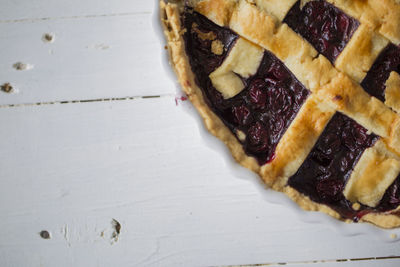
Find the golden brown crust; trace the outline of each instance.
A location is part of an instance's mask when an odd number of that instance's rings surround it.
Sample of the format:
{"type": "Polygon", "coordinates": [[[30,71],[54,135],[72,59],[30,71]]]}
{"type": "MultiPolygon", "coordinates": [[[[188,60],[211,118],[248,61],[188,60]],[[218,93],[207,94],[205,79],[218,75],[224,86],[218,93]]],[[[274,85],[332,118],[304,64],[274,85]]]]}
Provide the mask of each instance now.
{"type": "Polygon", "coordinates": [[[195,10],[200,13],[203,14],[220,26],[228,26],[230,18],[235,7],[237,1],[233,0],[204,0],[198,2],[195,6],[195,10]]]}
{"type": "Polygon", "coordinates": [[[208,76],[216,90],[220,92],[225,99],[232,98],[241,92],[245,87],[242,81],[243,80],[237,76],[239,75],[244,78],[248,78],[256,73],[262,60],[264,53],[263,49],[242,38],[239,37],[229,52],[223,63],[208,76]]]}
{"type": "Polygon", "coordinates": [[[183,89],[192,103],[196,108],[203,119],[206,127],[211,133],[221,140],[227,145],[236,161],[245,167],[259,174],[260,167],[255,159],[246,155],[241,145],[236,138],[217,116],[212,112],[205,102],[201,90],[196,84],[194,80],[194,75],[191,69],[185,50],[183,38],[182,36],[184,29],[181,28],[179,6],[176,4],[167,4],[162,1],[161,0],[160,5],[163,14],[162,21],[164,28],[164,32],[167,38],[168,48],[170,55],[171,64],[176,72],[179,81],[183,89]]]}
{"type": "Polygon", "coordinates": [[[374,32],[374,29],[365,24],[361,24],[349,42],[344,50],[335,61],[335,67],[339,70],[349,75],[354,80],[359,83],[364,79],[368,71],[382,50],[386,47],[389,42],[386,38],[374,32]]]}
{"type": "Polygon", "coordinates": [[[284,1],[280,0],[251,0],[250,2],[254,3],[257,7],[271,15],[276,17],[279,21],[283,20],[290,9],[296,2],[298,0],[288,0],[284,1]]]}
{"type": "Polygon", "coordinates": [[[390,107],[394,110],[399,113],[400,111],[400,75],[396,72],[392,71],[388,79],[385,84],[386,85],[385,96],[385,104],[390,107]]]}
{"type": "Polygon", "coordinates": [[[305,102],[292,123],[283,136],[276,149],[275,154],[276,156],[274,160],[269,164],[262,166],[261,171],[261,175],[264,181],[275,190],[280,191],[286,186],[288,178],[293,175],[301,165],[309,153],[329,121],[336,111],[328,107],[320,105],[320,101],[312,95],[305,102]]]}
{"type": "MultiPolygon", "coordinates": [[[[283,192],[287,195],[294,201],[303,209],[309,211],[316,211],[323,212],[337,219],[338,219],[349,223],[353,221],[346,219],[348,220],[342,218],[339,213],[338,213],[329,207],[325,205],[319,204],[314,202],[308,197],[303,195],[291,187],[288,186],[284,188],[283,192]]],[[[389,213],[370,213],[365,215],[361,218],[359,222],[368,222],[383,228],[389,229],[397,227],[400,225],[400,218],[398,215],[389,213]]]]}
{"type": "Polygon", "coordinates": [[[400,172],[400,162],[399,158],[388,151],[385,146],[384,142],[378,140],[375,145],[365,150],[361,156],[350,177],[346,184],[343,194],[347,199],[353,203],[360,203],[372,207],[376,207],[380,202],[389,186],[395,181],[400,172]]]}
{"type": "MultiPolygon", "coordinates": [[[[278,57],[301,82],[310,90],[318,94],[320,98],[325,101],[334,108],[344,113],[358,122],[373,132],[383,137],[391,139],[393,137],[390,135],[394,122],[399,118],[391,109],[375,98],[370,96],[346,74],[337,70],[324,56],[320,55],[317,58],[317,53],[312,46],[284,24],[281,24],[265,13],[261,11],[255,6],[250,4],[245,1],[240,1],[232,15],[230,22],[230,27],[240,35],[268,50],[278,57]]],[[[377,54],[376,50],[382,49],[382,45],[375,45],[371,53],[377,54]]],[[[391,148],[397,150],[397,146],[391,148]]],[[[393,143],[388,140],[388,144],[393,143]]]]}
{"type": "Polygon", "coordinates": [[[400,20],[400,5],[394,0],[354,0],[350,1],[346,0],[327,0],[350,15],[358,19],[363,24],[365,24],[372,28],[391,41],[396,44],[400,44],[400,24],[398,23],[400,20]]]}
{"type": "MultiPolygon", "coordinates": [[[[377,1],[344,1],[330,1],[343,9],[348,8],[350,14],[364,22],[349,45],[348,51],[345,50],[334,66],[308,43],[282,22],[284,10],[280,13],[261,3],[264,1],[242,0],[191,0],[194,9],[221,26],[229,27],[242,37],[270,51],[278,57],[290,70],[312,93],[282,138],[276,149],[276,158],[269,164],[260,167],[255,158],[247,156],[237,138],[242,138],[243,133],[238,133],[236,137],[210,109],[204,100],[201,89],[197,86],[186,54],[180,21],[180,2],[174,4],[161,1],[160,4],[163,15],[162,20],[168,42],[171,63],[184,90],[193,104],[199,112],[208,130],[226,144],[237,162],[259,174],[266,183],[274,189],[285,193],[304,209],[324,212],[336,218],[341,219],[340,215],[329,207],[314,202],[287,185],[287,179],[295,173],[305,159],[336,110],[343,112],[371,131],[383,137],[383,143],[390,147],[386,150],[400,154],[400,117],[383,103],[367,94],[358,84],[375,59],[388,42],[386,38],[394,41],[397,35],[388,33],[388,29],[395,27],[393,23],[382,19],[397,16],[397,6],[392,10],[384,9],[386,13],[380,19],[369,13],[371,8],[381,6],[377,1]],[[359,65],[352,73],[346,63],[353,52],[356,61],[359,65]],[[352,13],[365,12],[365,16],[357,16],[352,13]],[[372,29],[377,29],[380,34],[375,34],[372,29]],[[368,54],[368,59],[363,58],[364,53],[368,54]],[[355,47],[360,47],[359,52],[355,47]]],[[[365,215],[360,221],[369,222],[385,228],[400,227],[400,218],[396,215],[378,213],[365,215]]],[[[385,3],[391,0],[381,0],[385,3]]]]}
{"type": "Polygon", "coordinates": [[[321,99],[337,110],[355,119],[359,123],[368,129],[384,138],[389,138],[390,136],[392,126],[397,119],[399,117],[381,102],[375,98],[368,95],[361,87],[361,86],[352,81],[349,77],[342,73],[340,73],[335,77],[334,77],[330,83],[319,89],[317,93],[321,99]]]}
{"type": "MultiPolygon", "coordinates": [[[[309,211],[318,211],[323,212],[337,219],[342,220],[344,219],[335,211],[329,207],[312,201],[310,198],[300,193],[293,188],[289,186],[286,186],[283,190],[283,192],[287,195],[294,201],[303,209],[309,211]]],[[[350,222],[351,222],[351,220],[345,220],[343,221],[350,222]]]]}
{"type": "Polygon", "coordinates": [[[398,227],[400,224],[400,217],[397,215],[388,213],[386,214],[381,213],[377,214],[371,213],[364,216],[361,221],[368,222],[375,224],[383,228],[387,228],[388,229],[398,227]]]}

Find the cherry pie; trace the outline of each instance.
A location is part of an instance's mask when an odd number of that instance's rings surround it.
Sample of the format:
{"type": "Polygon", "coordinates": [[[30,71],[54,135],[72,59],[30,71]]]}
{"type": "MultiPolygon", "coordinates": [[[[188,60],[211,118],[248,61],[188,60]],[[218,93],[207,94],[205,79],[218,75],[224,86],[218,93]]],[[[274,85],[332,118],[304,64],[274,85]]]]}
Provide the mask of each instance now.
{"type": "Polygon", "coordinates": [[[278,191],[284,192],[306,210],[319,210],[341,220],[372,223],[385,228],[400,227],[400,1],[396,0],[212,0],[160,1],[163,23],[172,65],[184,90],[203,118],[208,130],[223,141],[230,149],[234,158],[241,164],[259,174],[266,184],[278,191]]]}

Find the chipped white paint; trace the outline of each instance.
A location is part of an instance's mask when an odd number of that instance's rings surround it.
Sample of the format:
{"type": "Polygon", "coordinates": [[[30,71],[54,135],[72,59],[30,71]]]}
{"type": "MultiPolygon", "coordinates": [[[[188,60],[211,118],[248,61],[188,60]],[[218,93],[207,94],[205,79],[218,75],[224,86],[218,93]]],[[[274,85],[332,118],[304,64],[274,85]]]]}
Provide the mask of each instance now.
{"type": "MultiPolygon", "coordinates": [[[[156,74],[164,73],[162,62],[158,37],[154,34],[152,9],[155,4],[151,1],[142,1],[139,7],[135,7],[139,1],[124,0],[116,1],[97,1],[91,0],[92,6],[87,6],[87,13],[93,15],[89,17],[81,16],[76,18],[0,23],[0,41],[3,47],[7,47],[7,51],[1,51],[0,70],[0,84],[7,82],[17,85],[20,91],[18,95],[0,95],[0,105],[7,104],[35,103],[42,102],[139,96],[146,95],[175,94],[175,88],[171,86],[169,78],[165,75],[154,78],[156,74]],[[15,62],[26,62],[36,67],[29,71],[17,71],[12,67],[15,62]],[[52,43],[44,43],[42,39],[43,35],[50,32],[56,36],[56,41],[52,43]],[[128,14],[114,15],[113,10],[118,13],[126,11],[128,14]],[[105,6],[102,11],[98,9],[101,5],[105,6]]],[[[57,7],[64,7],[65,14],[69,14],[66,5],[72,1],[41,1],[21,1],[20,6],[27,6],[25,11],[33,14],[40,11],[43,16],[50,16],[49,12],[54,12],[54,17],[62,16],[62,10],[57,7]],[[34,8],[28,9],[32,2],[37,2],[37,6],[42,6],[42,2],[46,2],[49,8],[41,10],[34,8]],[[54,6],[54,10],[49,10],[50,6],[54,6]]],[[[83,12],[81,8],[73,8],[78,12],[83,12]]],[[[15,1],[10,1],[9,6],[13,6],[15,1]]],[[[87,5],[81,3],[82,8],[87,5]]],[[[1,14],[5,9],[0,9],[1,14]]]]}
{"type": "Polygon", "coordinates": [[[234,177],[219,153],[205,146],[194,119],[175,105],[175,98],[171,97],[88,103],[53,104],[0,109],[0,124],[8,126],[6,131],[1,131],[2,149],[0,156],[0,188],[7,188],[1,196],[0,211],[3,232],[0,241],[0,260],[5,258],[24,266],[40,266],[39,257],[45,266],[55,266],[53,254],[57,254],[57,266],[108,266],[116,262],[127,266],[159,265],[163,266],[190,265],[219,265],[360,258],[398,255],[398,244],[378,239],[373,235],[345,236],[329,224],[323,225],[303,221],[290,207],[267,203],[261,195],[273,192],[258,191],[252,183],[234,177]],[[114,229],[111,222],[115,218],[121,225],[121,232],[117,242],[110,244],[114,229]],[[51,240],[42,240],[36,233],[42,229],[54,233],[51,240]]]}
{"type": "Polygon", "coordinates": [[[151,26],[151,11],[155,2],[135,0],[97,1],[4,0],[0,12],[0,40],[6,49],[0,50],[0,84],[7,82],[21,89],[19,94],[0,93],[0,189],[0,266],[198,266],[270,263],[274,266],[284,262],[294,266],[307,266],[316,260],[318,266],[399,266],[399,259],[371,259],[399,255],[397,237],[394,231],[382,231],[388,240],[378,238],[374,233],[348,236],[330,224],[313,223],[318,216],[309,216],[306,222],[285,201],[283,205],[267,202],[261,195],[273,194],[247,181],[250,175],[245,171],[244,179],[237,179],[220,154],[204,144],[195,119],[180,108],[187,103],[181,95],[175,97],[175,86],[161,67],[160,46],[151,26]],[[11,65],[19,61],[34,64],[35,68],[28,71],[15,71],[11,65]],[[55,43],[44,43],[41,38],[46,32],[56,35],[55,43]],[[51,239],[42,239],[39,234],[44,229],[51,234],[51,239]],[[338,259],[355,259],[370,258],[362,261],[335,262],[338,259]],[[164,94],[159,98],[142,98],[142,96],[164,94]],[[103,99],[95,102],[85,100],[103,99]]]}
{"type": "Polygon", "coordinates": [[[86,47],[89,49],[93,49],[106,50],[112,48],[108,45],[104,44],[93,44],[95,45],[90,45],[86,47]]]}
{"type": "Polygon", "coordinates": [[[45,33],[44,35],[43,33],[42,40],[45,43],[54,43],[55,41],[55,34],[53,33],[45,33]]]}
{"type": "Polygon", "coordinates": [[[115,15],[152,13],[154,5],[154,1],[124,0],[113,0],[112,3],[110,1],[88,0],[71,0],[67,1],[63,0],[32,0],[28,1],[24,0],[2,0],[1,3],[2,7],[0,10],[0,23],[7,23],[18,22],[22,20],[27,20],[36,21],[40,19],[43,20],[50,20],[87,17],[100,16],[106,16],[115,15]]]}
{"type": "Polygon", "coordinates": [[[16,62],[18,63],[13,64],[13,68],[16,70],[20,71],[29,70],[33,69],[35,67],[32,64],[20,62],[16,62]]]}

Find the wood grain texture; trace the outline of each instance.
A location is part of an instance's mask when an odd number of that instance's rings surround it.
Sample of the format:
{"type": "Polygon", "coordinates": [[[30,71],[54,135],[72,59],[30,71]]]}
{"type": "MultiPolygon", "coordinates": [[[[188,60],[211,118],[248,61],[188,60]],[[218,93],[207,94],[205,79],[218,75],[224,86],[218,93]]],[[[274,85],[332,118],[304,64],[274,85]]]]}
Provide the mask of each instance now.
{"type": "Polygon", "coordinates": [[[155,1],[150,0],[146,1],[138,0],[117,0],[109,1],[87,0],[83,1],[77,0],[71,0],[67,1],[63,0],[32,0],[28,1],[22,0],[2,0],[0,12],[0,22],[11,22],[23,19],[31,19],[35,20],[44,18],[55,19],[53,18],[68,17],[87,16],[111,14],[140,13],[151,13],[154,9],[155,1]]]}
{"type": "Polygon", "coordinates": [[[161,52],[161,46],[153,28],[151,14],[136,14],[138,15],[114,16],[31,22],[9,23],[0,24],[0,41],[3,47],[7,47],[7,52],[1,52],[0,71],[0,84],[8,82],[18,89],[18,93],[12,94],[5,94],[1,92],[0,105],[88,99],[150,95],[174,94],[176,89],[170,79],[166,76],[162,61],[161,53],[167,54],[165,50],[161,52]],[[31,70],[17,71],[12,66],[17,62],[29,63],[34,66],[31,70]],[[43,43],[42,36],[46,33],[52,33],[56,36],[54,43],[43,43]]]}
{"type": "Polygon", "coordinates": [[[0,260],[4,266],[108,266],[117,263],[121,266],[197,266],[329,260],[340,258],[358,258],[397,255],[398,245],[377,240],[372,236],[345,237],[329,226],[302,222],[291,208],[266,202],[252,183],[234,177],[219,154],[204,145],[194,120],[175,105],[174,97],[164,97],[158,99],[72,104],[62,104],[0,109],[0,123],[8,128],[0,133],[2,148],[0,159],[0,186],[3,190],[0,196],[0,214],[2,229],[0,260]],[[116,243],[111,237],[113,230],[111,224],[113,218],[121,223],[121,233],[116,243]],[[48,230],[53,237],[45,241],[37,234],[42,230],[48,230]]]}
{"type": "MultiPolygon", "coordinates": [[[[299,263],[287,264],[288,267],[292,266],[301,267],[315,266],[332,267],[360,267],[358,266],[367,267],[373,267],[377,266],[384,267],[392,267],[399,266],[400,264],[400,260],[396,259],[376,259],[378,260],[370,259],[366,259],[364,260],[349,260],[347,261],[341,260],[337,262],[315,262],[299,263]]],[[[278,264],[277,265],[273,264],[269,266],[283,266],[278,264]]]]}

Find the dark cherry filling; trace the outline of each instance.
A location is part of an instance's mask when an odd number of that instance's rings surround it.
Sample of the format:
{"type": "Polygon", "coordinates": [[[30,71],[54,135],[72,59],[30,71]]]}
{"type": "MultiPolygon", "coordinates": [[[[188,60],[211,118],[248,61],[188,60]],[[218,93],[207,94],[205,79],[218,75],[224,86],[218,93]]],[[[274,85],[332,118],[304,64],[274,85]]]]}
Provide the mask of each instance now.
{"type": "Polygon", "coordinates": [[[199,40],[198,33],[192,29],[192,25],[197,24],[197,28],[204,33],[213,32],[224,45],[225,50],[229,51],[237,36],[230,30],[217,26],[198,13],[187,10],[184,20],[184,24],[188,30],[184,36],[186,44],[186,50],[188,54],[192,69],[196,75],[197,83],[206,97],[208,104],[232,132],[242,131],[247,137],[241,141],[247,154],[255,157],[261,165],[273,160],[276,146],[309,94],[309,92],[279,60],[269,52],[265,52],[262,61],[256,74],[248,78],[240,77],[245,85],[245,89],[233,98],[226,99],[213,87],[208,75],[221,64],[227,53],[220,56],[211,53],[211,42],[199,40]]]}
{"type": "MultiPolygon", "coordinates": [[[[206,102],[232,132],[242,131],[247,138],[240,140],[247,154],[255,157],[261,165],[273,161],[276,146],[310,93],[275,56],[266,51],[256,74],[248,78],[240,77],[246,88],[232,99],[225,99],[213,86],[208,75],[220,66],[239,37],[229,29],[220,27],[201,15],[186,7],[183,23],[187,30],[184,35],[186,49],[192,69],[196,76],[196,82],[202,90],[206,102]],[[212,41],[219,41],[223,46],[223,52],[218,55],[212,53],[212,41]]],[[[342,193],[354,167],[365,150],[376,142],[379,137],[373,134],[367,134],[367,130],[348,117],[340,113],[336,113],[325,129],[305,161],[294,176],[289,178],[288,185],[311,198],[315,202],[326,204],[338,212],[344,217],[357,221],[366,214],[372,212],[385,212],[396,208],[400,203],[400,175],[386,192],[378,207],[372,208],[363,205],[356,211],[342,193]]],[[[346,16],[338,9],[323,1],[314,1],[306,4],[305,8],[300,12],[298,2],[291,10],[285,20],[290,26],[297,18],[301,23],[295,25],[304,37],[303,32],[311,41],[327,43],[320,52],[333,61],[344,47],[358,25],[358,22],[346,16]],[[309,26],[297,26],[305,23],[309,26]]],[[[375,73],[371,73],[372,77],[378,76],[384,83],[388,76],[386,72],[393,70],[399,71],[399,62],[387,58],[394,57],[394,48],[390,45],[387,49],[389,57],[383,52],[374,66],[381,62],[375,73]]]]}
{"type": "MultiPolygon", "coordinates": [[[[190,57],[190,62],[197,77],[203,76],[207,76],[214,71],[217,67],[221,65],[229,50],[239,36],[229,29],[220,27],[205,17],[187,8],[184,18],[184,25],[187,30],[185,34],[186,49],[190,57]],[[215,40],[219,40],[224,46],[224,52],[220,55],[216,55],[211,52],[212,42],[215,40]],[[199,32],[204,33],[203,38],[199,38],[199,32]]],[[[202,86],[205,83],[201,83],[202,86]]]]}
{"type": "Polygon", "coordinates": [[[381,211],[382,212],[392,210],[396,208],[400,205],[400,174],[396,179],[394,183],[389,187],[385,193],[384,197],[382,199],[380,204],[377,208],[377,211],[381,211]]]}
{"type": "Polygon", "coordinates": [[[346,183],[350,176],[353,169],[364,151],[375,143],[379,137],[373,134],[367,134],[367,130],[348,117],[340,113],[336,113],[328,124],[307,158],[295,175],[289,178],[288,185],[294,188],[300,192],[310,197],[313,201],[328,205],[344,217],[356,221],[366,214],[372,212],[383,212],[391,210],[397,207],[400,203],[400,178],[398,177],[385,194],[378,207],[372,208],[362,205],[358,211],[354,210],[351,203],[344,198],[343,191],[346,183]]]}
{"type": "Polygon", "coordinates": [[[389,44],[381,53],[374,63],[364,79],[361,84],[366,92],[384,102],[385,100],[385,91],[386,87],[385,84],[390,75],[391,72],[394,71],[400,74],[400,47],[393,44],[389,44]]]}
{"type": "Polygon", "coordinates": [[[343,50],[355,31],[359,27],[359,22],[331,4],[324,1],[313,1],[306,3],[302,10],[300,7],[300,1],[298,1],[290,10],[283,21],[290,27],[313,45],[317,51],[325,56],[333,63],[343,50]]]}

